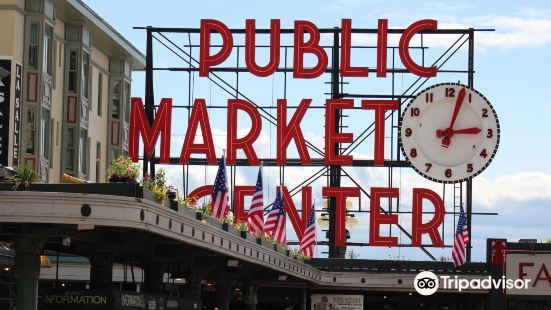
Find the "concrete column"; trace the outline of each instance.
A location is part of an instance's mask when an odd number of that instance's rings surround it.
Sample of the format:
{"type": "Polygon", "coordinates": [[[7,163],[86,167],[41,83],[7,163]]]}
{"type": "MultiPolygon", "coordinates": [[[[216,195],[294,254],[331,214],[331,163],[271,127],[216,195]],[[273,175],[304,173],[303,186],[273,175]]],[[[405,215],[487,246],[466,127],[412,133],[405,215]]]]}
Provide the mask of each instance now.
{"type": "Polygon", "coordinates": [[[163,271],[162,264],[154,261],[150,261],[144,268],[145,277],[144,282],[144,289],[146,293],[158,294],[162,292],[163,278],[162,280],[163,275],[163,271]]]}
{"type": "Polygon", "coordinates": [[[91,265],[90,274],[90,289],[104,289],[112,287],[113,267],[113,254],[108,252],[101,252],[99,253],[94,253],[88,256],[90,260],[91,265]]]}
{"type": "Polygon", "coordinates": [[[38,286],[38,281],[40,273],[40,255],[42,252],[45,240],[43,237],[27,236],[21,236],[16,239],[15,244],[15,273],[17,280],[17,295],[16,306],[17,310],[37,310],[38,286]]]}
{"type": "Polygon", "coordinates": [[[231,291],[232,281],[227,275],[223,275],[216,280],[216,296],[219,310],[229,310],[229,306],[231,297],[231,291]]]}
{"type": "Polygon", "coordinates": [[[301,303],[299,309],[303,310],[307,310],[308,294],[307,290],[306,288],[302,288],[301,295],[301,303]]]}
{"type": "Polygon", "coordinates": [[[186,278],[185,292],[186,300],[187,300],[185,309],[202,309],[202,285],[201,283],[203,275],[203,272],[199,270],[194,270],[190,276],[186,278]]]}
{"type": "Polygon", "coordinates": [[[250,284],[248,287],[246,293],[245,291],[244,301],[247,310],[256,310],[256,309],[258,302],[258,288],[255,284],[250,284]]]}

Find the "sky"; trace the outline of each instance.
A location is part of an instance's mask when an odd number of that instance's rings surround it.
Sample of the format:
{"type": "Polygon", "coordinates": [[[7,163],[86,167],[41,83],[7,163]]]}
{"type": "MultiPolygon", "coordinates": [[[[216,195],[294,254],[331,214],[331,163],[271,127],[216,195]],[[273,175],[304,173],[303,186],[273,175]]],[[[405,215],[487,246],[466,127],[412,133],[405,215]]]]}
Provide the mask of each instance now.
{"type": "MultiPolygon", "coordinates": [[[[551,147],[545,125],[551,112],[551,100],[545,92],[549,87],[551,67],[551,3],[546,1],[422,1],[336,0],[326,1],[204,1],[84,0],[88,5],[140,50],[145,53],[146,31],[132,29],[136,26],[199,28],[201,18],[217,19],[232,28],[244,28],[246,19],[256,19],[257,27],[268,28],[270,19],[281,19],[282,28],[292,28],[294,20],[309,20],[321,28],[339,27],[342,18],[352,18],[354,28],[375,28],[379,18],[388,19],[390,28],[403,28],[420,19],[436,19],[440,28],[463,28],[496,29],[492,32],[475,32],[474,87],[488,98],[497,112],[501,128],[501,138],[498,151],[491,165],[479,176],[474,179],[473,212],[496,212],[497,216],[472,216],[473,261],[485,261],[486,238],[506,238],[512,242],[522,238],[551,239],[551,227],[548,216],[551,205],[551,166],[548,159],[551,147]]],[[[313,105],[322,105],[327,97],[329,76],[308,80],[300,80],[278,74],[262,79],[245,73],[239,75],[239,91],[249,99],[262,106],[273,107],[277,99],[284,97],[284,83],[289,104],[296,104],[303,98],[313,98],[313,105]]],[[[224,105],[232,96],[207,79],[181,72],[155,72],[155,102],[164,97],[174,98],[174,105],[188,105],[189,79],[193,98],[204,98],[209,106],[224,105]]],[[[394,169],[392,185],[400,189],[400,203],[392,202],[395,209],[411,210],[411,191],[413,187],[426,187],[437,191],[444,199],[448,213],[453,211],[453,185],[444,186],[425,180],[410,169],[394,169]]],[[[396,93],[404,92],[417,78],[409,74],[397,74],[394,79],[370,77],[345,79],[344,91],[349,93],[390,94],[393,85],[396,93]]],[[[363,247],[353,250],[363,258],[425,260],[429,258],[418,249],[363,247]]],[[[347,168],[347,172],[364,187],[388,186],[389,173],[385,168],[347,168]]],[[[323,110],[310,109],[302,125],[307,140],[323,147],[323,110]]],[[[183,109],[174,109],[170,156],[179,156],[186,129],[187,112],[183,109]]],[[[254,145],[259,157],[274,157],[276,148],[276,128],[264,120],[261,135],[254,145]]],[[[208,109],[218,157],[225,147],[226,117],[225,109],[208,109]]],[[[435,61],[458,36],[426,36],[423,41],[427,48],[424,56],[427,63],[435,61]]],[[[187,67],[186,63],[155,41],[155,67],[187,67]]],[[[217,167],[195,167],[190,170],[190,190],[197,186],[213,183],[217,167]]],[[[372,112],[347,113],[347,130],[357,135],[373,120],[372,112]]],[[[316,168],[286,168],[284,182],[292,188],[317,170],[316,168]]],[[[359,226],[351,229],[352,242],[368,242],[369,214],[357,214],[359,226]]],[[[279,181],[278,169],[264,169],[265,204],[274,200],[274,187],[279,181]]],[[[352,51],[352,65],[375,66],[376,60],[374,49],[357,49],[352,51]]],[[[244,167],[236,170],[236,184],[253,186],[256,182],[257,167],[244,167]]],[[[445,64],[444,69],[459,70],[466,68],[467,50],[463,47],[445,64]]],[[[450,73],[428,80],[419,90],[440,82],[467,82],[467,75],[450,73]]],[[[132,96],[144,98],[144,72],[133,72],[132,96]]],[[[353,154],[357,158],[373,158],[373,138],[369,137],[353,154]]],[[[198,44],[198,35],[167,35],[180,48],[187,49],[187,43],[198,44]]],[[[171,183],[183,190],[181,166],[166,167],[171,183]]],[[[454,216],[446,215],[443,229],[446,244],[451,244],[454,228],[454,216]]],[[[352,41],[355,46],[372,46],[376,37],[368,35],[354,35],[352,41]]],[[[322,207],[321,189],[326,180],[322,178],[312,185],[318,209],[322,207]]],[[[238,58],[235,48],[231,56],[222,66],[235,66],[238,60],[243,65],[243,50],[238,58]]],[[[408,244],[408,238],[393,227],[382,231],[398,237],[401,243],[408,244]]],[[[368,198],[352,200],[354,210],[369,208],[368,198]]],[[[401,213],[399,222],[407,231],[411,231],[411,216],[401,213]]],[[[247,133],[250,122],[240,114],[239,119],[239,134],[247,133]]],[[[429,250],[437,257],[450,258],[451,248],[429,250]]],[[[219,75],[232,86],[237,84],[235,72],[219,75]]],[[[396,153],[387,134],[386,145],[386,158],[396,153]]],[[[332,44],[331,35],[322,35],[321,44],[332,44]]],[[[266,51],[258,50],[259,64],[266,60],[266,51]]],[[[421,52],[412,49],[413,58],[420,61],[421,52]]],[[[291,37],[282,37],[282,44],[292,44],[291,37]]],[[[389,45],[396,44],[398,37],[389,36],[389,45]]],[[[327,248],[319,246],[318,255],[323,257],[327,248]]],[[[294,148],[290,146],[288,157],[297,156],[294,148]]],[[[259,43],[268,43],[268,36],[257,38],[259,43]]],[[[235,44],[243,43],[243,36],[235,36],[235,44]]],[[[318,226],[318,239],[324,239],[324,234],[318,226]]],[[[292,60],[292,49],[288,49],[289,66],[292,60]]],[[[397,56],[395,68],[403,68],[397,56]]],[[[289,240],[297,239],[289,228],[289,240]]],[[[192,55],[198,58],[198,48],[193,48],[192,55]]],[[[296,195],[295,204],[300,206],[300,195],[296,195]]],[[[351,186],[350,181],[344,180],[342,186],[351,186]]],[[[391,124],[386,122],[388,134],[391,124]]]]}

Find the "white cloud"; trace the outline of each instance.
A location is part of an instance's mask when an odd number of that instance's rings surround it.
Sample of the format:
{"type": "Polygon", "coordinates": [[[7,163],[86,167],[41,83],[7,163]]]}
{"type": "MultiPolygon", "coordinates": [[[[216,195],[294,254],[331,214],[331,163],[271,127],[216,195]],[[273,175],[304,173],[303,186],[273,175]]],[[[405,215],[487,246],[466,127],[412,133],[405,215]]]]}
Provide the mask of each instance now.
{"type": "Polygon", "coordinates": [[[536,18],[506,17],[495,17],[483,18],[481,25],[496,28],[496,32],[489,32],[477,33],[477,43],[483,46],[494,46],[506,48],[523,47],[531,47],[545,45],[551,43],[551,19],[547,18],[536,18]]]}
{"type": "MultiPolygon", "coordinates": [[[[500,16],[480,16],[467,19],[465,19],[466,23],[448,22],[438,22],[438,29],[466,29],[473,28],[496,29],[494,31],[475,32],[475,44],[480,47],[490,47],[513,48],[532,47],[546,45],[551,43],[551,19],[544,17],[522,17],[500,16]]],[[[432,35],[428,34],[423,36],[424,46],[435,47],[449,47],[461,36],[456,34],[446,34],[432,35]]],[[[376,34],[359,34],[356,33],[352,34],[352,45],[376,45],[376,34]]],[[[399,42],[400,36],[390,34],[388,38],[388,46],[397,46],[399,42]]],[[[421,35],[415,35],[411,42],[411,46],[419,46],[421,35]]],[[[400,26],[392,28],[404,28],[404,26],[400,26]]],[[[465,44],[463,48],[468,47],[465,44]]]]}
{"type": "Polygon", "coordinates": [[[551,200],[551,175],[539,172],[521,172],[516,174],[510,175],[499,176],[492,180],[482,177],[476,178],[473,183],[476,189],[473,197],[476,203],[488,209],[496,209],[501,206],[506,207],[505,203],[509,201],[518,202],[526,202],[536,200],[551,200]]]}

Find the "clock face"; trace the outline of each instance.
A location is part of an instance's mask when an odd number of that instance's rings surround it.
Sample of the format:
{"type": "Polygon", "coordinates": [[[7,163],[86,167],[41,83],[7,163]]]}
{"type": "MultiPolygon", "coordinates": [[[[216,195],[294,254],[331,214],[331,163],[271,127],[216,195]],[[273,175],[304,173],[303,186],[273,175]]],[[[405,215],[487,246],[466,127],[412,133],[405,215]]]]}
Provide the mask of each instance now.
{"type": "Polygon", "coordinates": [[[477,91],[459,83],[445,83],[432,86],[422,91],[409,103],[402,116],[399,128],[399,138],[402,151],[404,155],[416,171],[424,177],[433,181],[448,183],[460,182],[476,176],[486,168],[494,157],[498,147],[500,135],[500,129],[497,116],[493,108],[487,99],[477,91]]]}

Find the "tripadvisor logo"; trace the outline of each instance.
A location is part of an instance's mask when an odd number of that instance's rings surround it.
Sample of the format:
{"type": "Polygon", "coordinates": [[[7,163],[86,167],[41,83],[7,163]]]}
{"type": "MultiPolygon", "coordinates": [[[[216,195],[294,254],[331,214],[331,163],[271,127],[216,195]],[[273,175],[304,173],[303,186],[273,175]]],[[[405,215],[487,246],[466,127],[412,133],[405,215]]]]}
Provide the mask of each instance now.
{"type": "Polygon", "coordinates": [[[429,271],[425,271],[418,273],[414,280],[414,287],[417,292],[421,295],[428,296],[434,294],[438,290],[439,284],[439,280],[437,276],[433,273],[429,271]]]}
{"type": "Polygon", "coordinates": [[[490,276],[483,278],[467,279],[463,279],[458,276],[436,276],[433,272],[427,271],[422,271],[414,278],[414,288],[420,295],[429,296],[435,293],[440,288],[447,290],[456,290],[460,292],[467,289],[471,290],[484,289],[482,290],[497,289],[528,289],[529,287],[530,279],[506,279],[504,276],[495,280],[490,276]]]}

